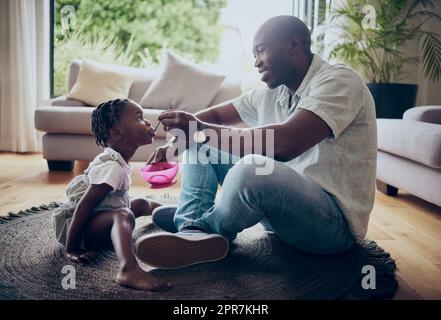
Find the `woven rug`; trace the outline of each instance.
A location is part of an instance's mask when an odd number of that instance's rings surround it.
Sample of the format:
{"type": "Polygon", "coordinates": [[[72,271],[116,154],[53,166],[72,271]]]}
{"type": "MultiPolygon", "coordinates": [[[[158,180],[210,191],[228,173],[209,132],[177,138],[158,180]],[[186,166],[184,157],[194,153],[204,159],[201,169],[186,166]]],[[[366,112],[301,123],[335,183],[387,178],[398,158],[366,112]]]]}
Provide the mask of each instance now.
{"type": "MultiPolygon", "coordinates": [[[[170,291],[163,293],[155,293],[133,290],[121,287],[114,280],[118,267],[117,258],[112,250],[101,251],[95,263],[85,266],[73,264],[65,258],[63,249],[55,242],[50,218],[52,210],[60,204],[52,203],[50,205],[36,207],[0,218],[0,299],[211,299],[281,299],[383,299],[393,297],[397,289],[397,283],[394,274],[396,268],[394,260],[373,241],[367,241],[342,254],[331,256],[321,256],[305,254],[290,247],[278,239],[275,234],[268,232],[257,226],[244,230],[233,243],[232,247],[226,258],[218,262],[202,264],[176,270],[155,270],[146,265],[141,266],[175,285],[170,291]],[[376,275],[375,289],[362,289],[362,278],[367,275],[361,272],[364,265],[374,266],[376,275]],[[65,265],[73,265],[75,269],[75,289],[63,289],[62,282],[67,273],[62,271],[65,265]]],[[[138,218],[134,234],[135,239],[143,234],[158,231],[151,222],[150,217],[138,218]]]]}

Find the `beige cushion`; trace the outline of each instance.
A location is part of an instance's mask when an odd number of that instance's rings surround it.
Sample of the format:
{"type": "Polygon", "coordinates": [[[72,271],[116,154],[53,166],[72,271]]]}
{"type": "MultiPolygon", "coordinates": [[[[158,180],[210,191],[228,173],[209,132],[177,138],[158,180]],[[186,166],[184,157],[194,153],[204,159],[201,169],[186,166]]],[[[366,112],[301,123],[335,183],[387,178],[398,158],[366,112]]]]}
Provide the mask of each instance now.
{"type": "Polygon", "coordinates": [[[118,98],[128,98],[131,85],[134,79],[134,75],[129,73],[124,73],[119,70],[90,60],[84,59],[78,75],[77,80],[68,95],[67,98],[81,101],[88,105],[97,106],[101,103],[118,98]]]}
{"type": "Polygon", "coordinates": [[[215,96],[220,86],[224,80],[225,76],[216,74],[202,68],[178,56],[170,51],[167,50],[165,66],[162,73],[156,78],[140,101],[141,105],[146,108],[163,109],[167,109],[172,106],[178,109],[190,112],[196,112],[208,106],[215,96]]]}

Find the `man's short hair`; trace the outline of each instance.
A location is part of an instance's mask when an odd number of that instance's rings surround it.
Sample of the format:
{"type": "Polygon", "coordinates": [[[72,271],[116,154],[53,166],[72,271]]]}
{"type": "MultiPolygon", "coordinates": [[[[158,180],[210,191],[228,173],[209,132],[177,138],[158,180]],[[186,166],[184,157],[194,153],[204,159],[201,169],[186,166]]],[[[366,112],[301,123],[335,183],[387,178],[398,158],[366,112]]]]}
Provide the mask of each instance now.
{"type": "Polygon", "coordinates": [[[303,51],[308,55],[311,54],[311,34],[309,29],[305,23],[297,17],[289,15],[279,15],[281,16],[276,16],[269,19],[263,24],[261,28],[267,28],[273,32],[281,37],[281,40],[287,40],[293,35],[298,35],[301,39],[303,51]]]}

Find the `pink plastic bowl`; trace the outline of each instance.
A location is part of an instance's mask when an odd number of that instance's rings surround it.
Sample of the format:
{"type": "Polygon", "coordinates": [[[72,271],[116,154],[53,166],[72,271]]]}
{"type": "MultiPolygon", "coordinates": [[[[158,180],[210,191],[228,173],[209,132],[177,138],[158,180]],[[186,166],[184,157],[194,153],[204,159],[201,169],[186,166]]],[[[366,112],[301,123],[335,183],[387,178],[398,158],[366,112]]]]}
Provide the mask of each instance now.
{"type": "Polygon", "coordinates": [[[159,162],[154,164],[148,165],[141,167],[141,174],[145,181],[149,183],[154,186],[159,185],[167,184],[173,182],[173,180],[176,176],[178,172],[179,168],[179,164],[176,162],[159,162]]]}

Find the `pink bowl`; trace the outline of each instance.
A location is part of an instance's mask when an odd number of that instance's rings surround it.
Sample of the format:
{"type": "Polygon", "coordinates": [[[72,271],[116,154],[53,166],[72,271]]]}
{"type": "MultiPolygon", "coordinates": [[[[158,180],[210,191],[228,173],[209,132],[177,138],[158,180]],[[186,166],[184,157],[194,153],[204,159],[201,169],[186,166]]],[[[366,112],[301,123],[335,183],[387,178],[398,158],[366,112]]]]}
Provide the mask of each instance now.
{"type": "Polygon", "coordinates": [[[159,162],[154,164],[143,166],[140,171],[143,178],[147,182],[154,186],[157,185],[161,185],[171,183],[176,176],[178,172],[179,168],[179,164],[176,162],[159,162]]]}

